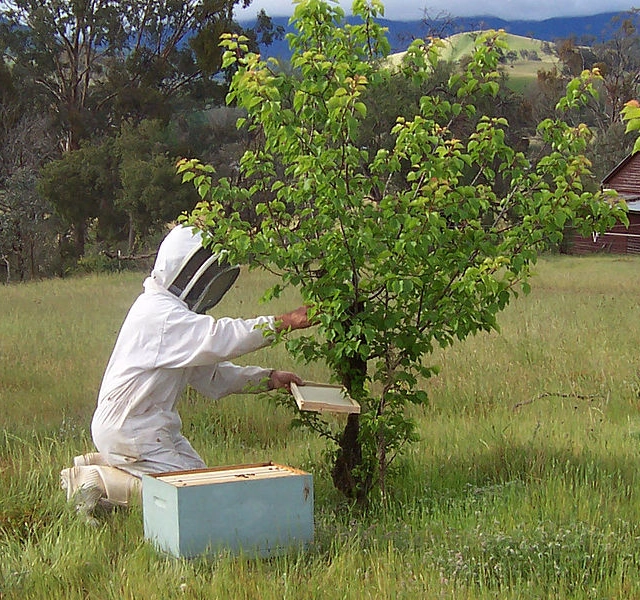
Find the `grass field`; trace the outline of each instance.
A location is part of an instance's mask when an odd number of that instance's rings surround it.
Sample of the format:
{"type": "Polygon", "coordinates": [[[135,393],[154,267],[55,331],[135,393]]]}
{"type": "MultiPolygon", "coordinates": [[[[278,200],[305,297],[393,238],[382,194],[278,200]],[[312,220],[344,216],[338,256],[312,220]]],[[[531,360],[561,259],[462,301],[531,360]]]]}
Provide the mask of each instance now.
{"type": "MultiPolygon", "coordinates": [[[[292,413],[261,396],[239,396],[212,403],[190,392],[181,404],[185,432],[210,466],[272,460],[312,472],[315,486],[315,542],[309,550],[266,560],[218,556],[188,561],[165,558],[143,539],[141,508],[107,515],[93,528],[76,517],[58,486],[58,473],[77,454],[91,449],[88,428],[103,369],[128,306],[141,289],[142,275],[133,273],[48,281],[0,288],[0,598],[120,599],[124,598],[325,599],[388,598],[640,598],[640,515],[638,466],[640,451],[640,362],[637,349],[640,336],[640,258],[595,256],[582,258],[552,257],[540,261],[530,295],[518,298],[501,316],[502,334],[482,334],[428,358],[442,367],[439,374],[424,384],[430,395],[430,405],[412,410],[422,437],[398,466],[388,504],[359,512],[333,491],[323,443],[309,433],[288,427],[292,413]]],[[[297,303],[292,295],[274,306],[260,306],[257,297],[268,281],[262,273],[245,273],[215,312],[234,316],[276,312],[297,303]]],[[[249,362],[294,369],[309,380],[328,377],[322,366],[294,365],[280,346],[246,358],[249,362]]]]}

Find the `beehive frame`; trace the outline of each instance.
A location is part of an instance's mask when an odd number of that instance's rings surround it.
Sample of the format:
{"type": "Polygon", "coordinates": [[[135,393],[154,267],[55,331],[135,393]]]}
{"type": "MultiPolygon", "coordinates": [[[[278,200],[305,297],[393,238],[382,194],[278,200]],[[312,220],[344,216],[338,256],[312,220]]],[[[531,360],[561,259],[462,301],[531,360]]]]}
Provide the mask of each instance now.
{"type": "Polygon", "coordinates": [[[305,382],[303,386],[299,386],[294,383],[291,384],[291,391],[300,410],[305,411],[337,413],[360,413],[360,405],[349,396],[343,386],[310,382],[305,382]]]}

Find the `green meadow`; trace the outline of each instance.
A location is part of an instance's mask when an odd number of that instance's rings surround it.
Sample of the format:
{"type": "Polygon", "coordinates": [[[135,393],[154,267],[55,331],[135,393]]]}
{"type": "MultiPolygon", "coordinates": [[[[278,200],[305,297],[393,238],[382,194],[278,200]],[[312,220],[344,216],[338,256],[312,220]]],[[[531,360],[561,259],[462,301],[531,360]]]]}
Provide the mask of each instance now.
{"type": "MultiPolygon", "coordinates": [[[[333,489],[324,442],[309,432],[289,427],[294,412],[266,395],[233,396],[214,403],[189,391],[182,402],[183,430],[211,467],[270,460],[312,472],[315,486],[315,540],[308,549],[268,559],[220,554],[187,561],[164,556],[144,539],[141,507],[104,515],[94,527],[81,520],[67,504],[58,480],[59,469],[70,465],[74,455],[91,450],[89,424],[103,370],[127,308],[140,291],[144,273],[100,275],[0,287],[0,598],[130,599],[201,598],[229,599],[492,598],[640,598],[640,380],[638,344],[640,337],[640,257],[553,257],[539,261],[529,296],[519,296],[500,317],[501,333],[480,334],[428,358],[441,367],[438,375],[423,383],[431,398],[428,406],[412,408],[421,438],[396,465],[388,499],[362,510],[352,506],[333,489]]],[[[271,279],[261,272],[245,272],[215,311],[215,315],[250,316],[293,308],[298,302],[294,294],[266,306],[257,300],[271,279]]],[[[295,364],[280,345],[244,358],[246,362],[296,370],[306,379],[328,379],[324,366],[295,364]]]]}

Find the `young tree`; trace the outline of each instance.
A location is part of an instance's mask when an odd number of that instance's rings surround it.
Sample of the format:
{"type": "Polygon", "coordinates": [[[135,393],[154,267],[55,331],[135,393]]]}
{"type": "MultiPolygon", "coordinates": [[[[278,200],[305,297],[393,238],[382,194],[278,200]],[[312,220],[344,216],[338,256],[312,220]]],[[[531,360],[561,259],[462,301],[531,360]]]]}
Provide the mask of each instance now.
{"type": "MultiPolygon", "coordinates": [[[[640,131],[640,102],[636,99],[629,101],[622,110],[622,116],[626,124],[626,133],[633,133],[637,136],[636,132],[640,131]]],[[[635,153],[640,151],[640,137],[636,137],[634,143],[632,152],[635,153]]]]}
{"type": "MultiPolygon", "coordinates": [[[[582,154],[589,140],[588,128],[550,119],[539,124],[538,134],[548,148],[546,156],[534,165],[507,143],[507,119],[476,114],[476,104],[499,93],[498,61],[507,48],[499,33],[482,34],[463,72],[454,72],[446,83],[453,102],[435,94],[422,96],[414,115],[401,114],[389,132],[394,144],[373,152],[359,143],[360,126],[368,113],[363,94],[371,85],[381,89],[390,72],[384,60],[390,47],[376,18],[384,13],[379,0],[354,0],[352,10],[362,23],[345,25],[343,10],[322,0],[299,0],[294,13],[297,32],[289,37],[295,75],[286,75],[247,50],[242,37],[227,37],[225,64],[237,66],[228,99],[247,111],[240,124],[248,126],[263,143],[243,156],[240,167],[243,178],[239,183],[224,179],[211,186],[211,167],[194,160],[182,160],[178,170],[197,187],[203,200],[187,220],[204,229],[214,249],[227,249],[231,260],[264,267],[282,278],[265,297],[277,296],[286,285],[298,287],[318,323],[317,333],[285,341],[293,356],[309,361],[323,361],[362,408],[361,415],[349,415],[344,431],[335,431],[317,417],[305,416],[308,424],[336,442],[333,483],[347,495],[363,502],[376,487],[384,493],[389,466],[417,432],[405,412],[408,404],[428,401],[423,382],[436,370],[427,359],[436,347],[449,345],[479,331],[498,329],[497,315],[520,290],[527,290],[527,280],[538,253],[559,240],[568,222],[588,231],[602,229],[625,217],[623,209],[600,194],[584,191],[591,172],[582,154]],[[256,197],[262,198],[255,210],[258,221],[242,217],[242,209],[256,197]],[[470,131],[463,139],[455,131],[470,131]]],[[[403,77],[419,83],[430,77],[439,62],[439,44],[415,40],[398,70],[403,77]]],[[[559,108],[573,108],[594,92],[591,74],[585,73],[573,82],[559,108]]]]}

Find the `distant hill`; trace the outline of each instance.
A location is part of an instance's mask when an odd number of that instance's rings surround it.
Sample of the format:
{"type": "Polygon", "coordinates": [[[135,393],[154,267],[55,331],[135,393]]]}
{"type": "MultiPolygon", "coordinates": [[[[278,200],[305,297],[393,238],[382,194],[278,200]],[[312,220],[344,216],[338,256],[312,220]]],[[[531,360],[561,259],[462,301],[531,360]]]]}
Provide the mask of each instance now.
{"type": "MultiPolygon", "coordinates": [[[[506,60],[502,66],[509,77],[509,85],[513,90],[522,91],[533,81],[537,78],[538,71],[543,70],[548,71],[558,64],[558,59],[555,53],[551,51],[546,41],[528,37],[507,33],[506,41],[513,55],[506,60]]],[[[441,53],[442,58],[447,60],[458,61],[464,56],[471,52],[475,43],[475,36],[471,33],[458,33],[446,38],[441,53]]],[[[390,55],[389,59],[392,64],[398,64],[405,52],[401,51],[390,55]]]]}
{"type": "MultiPolygon", "coordinates": [[[[616,29],[613,19],[622,13],[616,12],[607,12],[591,16],[554,18],[540,21],[523,20],[508,21],[494,17],[484,16],[468,18],[456,18],[451,27],[445,27],[445,23],[441,23],[443,29],[439,31],[445,36],[483,29],[502,29],[511,34],[551,42],[572,37],[579,43],[587,44],[608,39],[616,29]]],[[[381,19],[379,23],[389,29],[387,35],[392,47],[392,53],[400,52],[406,49],[411,40],[426,36],[428,32],[426,27],[422,21],[393,21],[381,19]]],[[[275,57],[288,58],[290,54],[287,42],[284,40],[276,42],[269,47],[260,49],[263,57],[271,56],[275,57]]],[[[284,26],[286,33],[295,30],[290,26],[288,17],[273,17],[274,24],[284,26]]]]}

